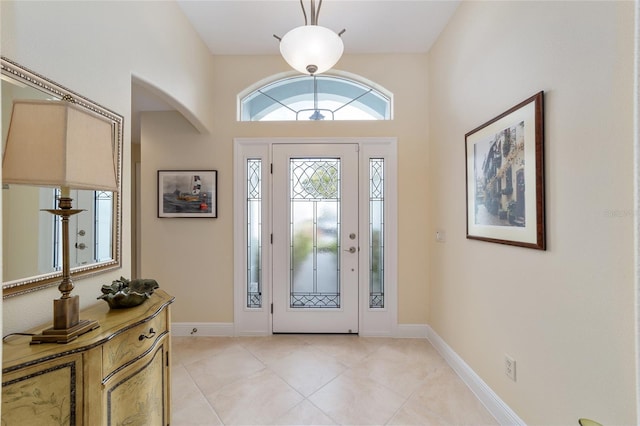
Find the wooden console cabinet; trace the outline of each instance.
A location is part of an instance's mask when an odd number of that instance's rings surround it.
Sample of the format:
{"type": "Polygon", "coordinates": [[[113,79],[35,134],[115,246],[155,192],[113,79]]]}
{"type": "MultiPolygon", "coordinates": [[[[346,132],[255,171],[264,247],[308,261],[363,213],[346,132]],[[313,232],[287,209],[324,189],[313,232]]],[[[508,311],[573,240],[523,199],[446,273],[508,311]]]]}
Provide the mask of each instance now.
{"type": "Polygon", "coordinates": [[[127,425],[162,426],[170,424],[170,305],[175,299],[162,290],[156,290],[152,297],[139,306],[127,309],[110,310],[107,304],[102,302],[81,312],[80,318],[98,320],[100,327],[66,344],[47,343],[30,345],[31,337],[10,337],[3,345],[3,362],[1,424],[10,426],[81,425],[127,425]]]}

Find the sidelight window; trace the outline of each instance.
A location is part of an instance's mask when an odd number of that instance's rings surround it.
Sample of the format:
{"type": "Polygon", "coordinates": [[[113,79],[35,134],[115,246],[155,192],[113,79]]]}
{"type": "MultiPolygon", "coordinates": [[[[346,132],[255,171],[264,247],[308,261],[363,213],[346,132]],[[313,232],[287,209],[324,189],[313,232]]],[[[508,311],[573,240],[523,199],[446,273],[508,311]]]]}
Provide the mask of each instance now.
{"type": "Polygon", "coordinates": [[[369,179],[369,289],[370,293],[369,302],[369,308],[384,308],[384,228],[384,159],[380,158],[371,158],[369,161],[369,170],[370,174],[369,179]]]}
{"type": "Polygon", "coordinates": [[[247,199],[246,203],[247,215],[247,308],[262,308],[262,259],[261,255],[262,251],[262,193],[261,189],[262,183],[262,159],[247,159],[247,175],[246,179],[247,189],[247,199]]]}

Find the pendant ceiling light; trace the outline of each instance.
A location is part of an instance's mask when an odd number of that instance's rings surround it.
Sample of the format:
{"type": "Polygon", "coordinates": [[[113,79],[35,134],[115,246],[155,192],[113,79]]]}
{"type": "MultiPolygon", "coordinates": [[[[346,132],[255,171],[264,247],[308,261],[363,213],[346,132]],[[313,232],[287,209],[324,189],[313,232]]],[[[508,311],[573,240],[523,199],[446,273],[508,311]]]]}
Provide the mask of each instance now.
{"type": "Polygon", "coordinates": [[[293,28],[281,38],[274,35],[280,42],[280,51],[284,59],[291,67],[304,74],[313,75],[327,71],[335,65],[342,55],[344,47],[340,36],[344,33],[344,29],[338,34],[327,28],[317,25],[319,12],[322,5],[322,0],[319,1],[317,8],[314,0],[310,0],[311,18],[311,23],[307,24],[307,14],[302,0],[300,0],[306,25],[293,28]]]}

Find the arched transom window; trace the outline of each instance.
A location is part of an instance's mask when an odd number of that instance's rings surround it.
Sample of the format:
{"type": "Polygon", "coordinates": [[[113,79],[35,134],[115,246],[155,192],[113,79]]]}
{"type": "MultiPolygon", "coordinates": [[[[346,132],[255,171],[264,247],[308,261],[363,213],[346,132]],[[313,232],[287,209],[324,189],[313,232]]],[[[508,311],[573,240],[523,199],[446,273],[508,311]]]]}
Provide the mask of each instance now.
{"type": "Polygon", "coordinates": [[[285,121],[308,120],[387,120],[391,119],[391,96],[367,84],[343,77],[321,75],[319,76],[300,76],[285,78],[265,85],[251,92],[240,100],[240,121],[285,121]]]}

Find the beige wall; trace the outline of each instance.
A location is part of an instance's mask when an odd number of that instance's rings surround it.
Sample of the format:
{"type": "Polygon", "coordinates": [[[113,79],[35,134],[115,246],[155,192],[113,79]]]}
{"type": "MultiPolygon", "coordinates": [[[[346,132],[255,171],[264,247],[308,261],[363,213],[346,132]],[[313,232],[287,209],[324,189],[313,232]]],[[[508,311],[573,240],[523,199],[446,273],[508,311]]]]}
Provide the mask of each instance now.
{"type": "MultiPolygon", "coordinates": [[[[189,110],[191,119],[201,128],[211,127],[210,90],[211,57],[205,46],[189,25],[177,5],[172,2],[70,2],[48,1],[22,2],[0,1],[2,55],[71,89],[120,114],[125,117],[123,184],[122,268],[111,273],[77,281],[74,294],[80,294],[82,306],[95,303],[101,286],[121,276],[129,277],[131,273],[130,132],[131,88],[132,74],[139,80],[158,87],[181,108],[189,110]]],[[[20,296],[5,300],[3,304],[3,333],[17,332],[52,320],[52,299],[59,297],[59,291],[54,287],[25,296],[20,296]]]]}
{"type": "Polygon", "coordinates": [[[606,424],[635,425],[633,223],[633,2],[469,2],[463,3],[429,55],[430,115],[430,229],[441,228],[447,231],[447,243],[430,243],[430,325],[527,424],[576,424],[578,417],[589,417],[606,424]],[[539,91],[545,90],[547,252],[469,240],[465,239],[465,211],[464,134],[539,91]],[[505,352],[517,360],[517,382],[510,381],[503,372],[505,352]]]}
{"type": "Polygon", "coordinates": [[[219,217],[215,219],[157,219],[156,195],[154,191],[142,191],[142,276],[155,278],[178,297],[173,309],[173,320],[177,322],[202,322],[229,323],[233,321],[233,213],[232,175],[233,137],[313,137],[392,136],[398,138],[399,174],[399,322],[409,324],[425,324],[427,320],[427,291],[426,270],[428,262],[424,240],[428,237],[425,229],[428,195],[425,186],[427,171],[426,69],[427,59],[425,55],[369,56],[344,56],[336,68],[354,73],[381,85],[394,94],[395,120],[383,122],[336,122],[242,123],[236,121],[236,100],[239,93],[257,82],[274,75],[289,72],[289,68],[279,56],[216,56],[212,75],[215,93],[212,97],[214,127],[210,135],[199,134],[175,113],[146,113],[142,121],[142,188],[155,188],[157,169],[218,169],[219,176],[218,189],[219,217]]]}
{"type": "Polygon", "coordinates": [[[40,270],[38,262],[39,258],[40,208],[40,193],[39,188],[23,186],[12,185],[7,189],[3,189],[2,196],[3,237],[6,241],[3,245],[3,280],[9,281],[40,274],[40,270]]]}

